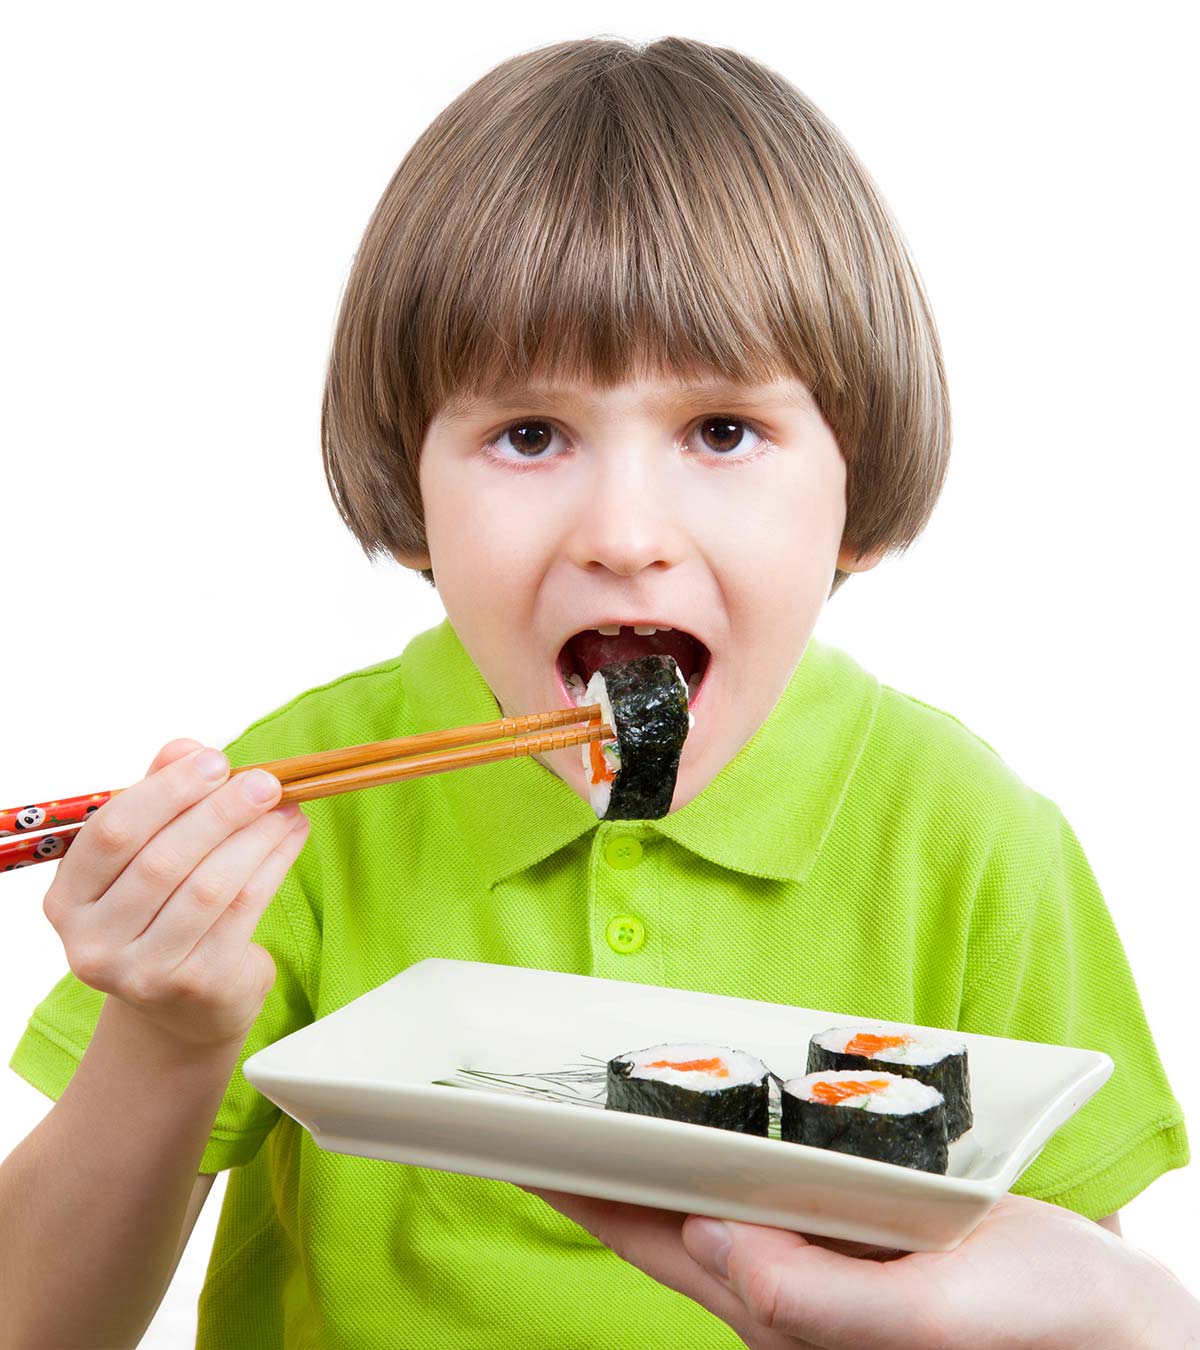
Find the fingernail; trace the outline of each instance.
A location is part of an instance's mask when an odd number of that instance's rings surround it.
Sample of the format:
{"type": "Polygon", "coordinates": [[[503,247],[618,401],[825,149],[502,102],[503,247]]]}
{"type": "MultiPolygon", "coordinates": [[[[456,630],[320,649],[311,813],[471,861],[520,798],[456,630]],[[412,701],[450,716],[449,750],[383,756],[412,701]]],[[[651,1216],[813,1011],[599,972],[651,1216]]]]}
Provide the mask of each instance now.
{"type": "Polygon", "coordinates": [[[694,1259],[706,1269],[723,1279],[728,1279],[728,1262],[731,1245],[731,1236],[725,1223],[710,1219],[694,1219],[685,1226],[685,1246],[694,1259]]]}
{"type": "Polygon", "coordinates": [[[279,790],[279,783],[271,774],[259,769],[253,769],[244,774],[242,787],[247,797],[256,804],[263,804],[276,796],[279,790]]]}
{"type": "Polygon", "coordinates": [[[196,756],[195,762],[197,769],[204,778],[212,780],[218,779],[223,776],[228,766],[226,756],[217,750],[209,748],[203,751],[196,756]]]}

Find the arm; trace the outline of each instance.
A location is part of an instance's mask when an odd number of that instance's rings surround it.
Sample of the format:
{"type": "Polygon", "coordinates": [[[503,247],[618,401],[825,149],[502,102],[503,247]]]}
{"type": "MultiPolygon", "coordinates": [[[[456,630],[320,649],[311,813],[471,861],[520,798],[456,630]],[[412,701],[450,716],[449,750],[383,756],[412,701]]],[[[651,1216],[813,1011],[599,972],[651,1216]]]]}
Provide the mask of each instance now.
{"type": "Polygon", "coordinates": [[[915,1350],[936,1346],[1040,1345],[1049,1350],[1153,1350],[1200,1345],[1200,1305],[1168,1270],[1098,1224],[1064,1208],[1012,1194],[1002,1197],[971,1235],[952,1252],[849,1254],[845,1244],[745,1223],[727,1223],[547,1191],[532,1190],[623,1258],[723,1318],[751,1350],[915,1350]]]}
{"type": "Polygon", "coordinates": [[[215,1179],[215,1174],[198,1174],[192,1188],[167,1286],[172,1282],[183,1254],[190,1240],[195,1224],[211,1190],[215,1179]]]}
{"type": "Polygon", "coordinates": [[[307,821],[294,808],[278,812],[279,781],[256,770],[231,780],[225,756],[201,755],[197,742],[176,741],[161,750],[146,778],[101,806],[60,863],[43,905],[79,981],[106,995],[83,1056],[54,1108],[0,1166],[0,1292],[5,1350],[136,1345],[163,1297],[198,1206],[190,1207],[211,1126],[277,972],[270,954],[250,938],[305,839],[307,821]]]}
{"type": "Polygon", "coordinates": [[[196,1176],[208,1132],[237,1059],[237,1045],[181,1059],[177,1046],[162,1043],[116,1000],[107,1000],[89,1047],[60,1100],[0,1167],[0,1301],[4,1311],[6,1350],[53,1346],[134,1346],[161,1302],[202,1202],[191,1204],[203,1182],[206,1196],[212,1178],[196,1176]]]}

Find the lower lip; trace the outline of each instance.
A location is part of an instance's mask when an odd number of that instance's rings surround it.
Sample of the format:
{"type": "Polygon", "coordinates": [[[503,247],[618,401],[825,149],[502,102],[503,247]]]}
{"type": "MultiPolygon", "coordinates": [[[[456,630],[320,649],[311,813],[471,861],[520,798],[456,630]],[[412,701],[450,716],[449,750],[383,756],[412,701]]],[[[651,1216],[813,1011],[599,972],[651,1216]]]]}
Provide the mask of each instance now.
{"type": "MultiPolygon", "coordinates": [[[[712,657],[710,652],[704,673],[694,695],[688,699],[688,707],[690,711],[694,712],[699,703],[707,685],[712,666],[712,657]]],[[[564,706],[569,707],[577,706],[563,679],[562,671],[556,658],[554,664],[555,677],[558,690],[564,706]]]]}

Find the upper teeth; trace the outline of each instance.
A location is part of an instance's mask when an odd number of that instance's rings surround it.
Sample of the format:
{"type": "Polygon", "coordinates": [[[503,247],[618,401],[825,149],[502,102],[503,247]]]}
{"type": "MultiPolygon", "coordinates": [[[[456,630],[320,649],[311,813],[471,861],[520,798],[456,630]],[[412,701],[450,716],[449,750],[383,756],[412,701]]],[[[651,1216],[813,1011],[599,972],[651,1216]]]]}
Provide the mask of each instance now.
{"type": "MultiPolygon", "coordinates": [[[[673,630],[669,626],[639,625],[633,625],[634,634],[643,636],[652,635],[660,631],[665,632],[673,630]]],[[[599,626],[597,630],[603,636],[618,636],[620,631],[620,625],[599,626]]]]}

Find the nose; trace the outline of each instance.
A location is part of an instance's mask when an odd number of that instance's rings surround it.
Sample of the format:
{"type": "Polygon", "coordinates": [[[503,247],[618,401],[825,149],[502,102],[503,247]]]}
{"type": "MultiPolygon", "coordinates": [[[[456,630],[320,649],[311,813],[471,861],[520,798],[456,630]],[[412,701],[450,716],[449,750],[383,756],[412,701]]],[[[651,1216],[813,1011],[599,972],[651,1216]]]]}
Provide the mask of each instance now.
{"type": "Polygon", "coordinates": [[[588,571],[604,569],[622,577],[631,577],[646,569],[676,566],[686,554],[686,530],[677,493],[672,491],[662,468],[655,463],[656,456],[634,451],[608,456],[583,483],[573,513],[566,551],[573,562],[588,571]]]}

